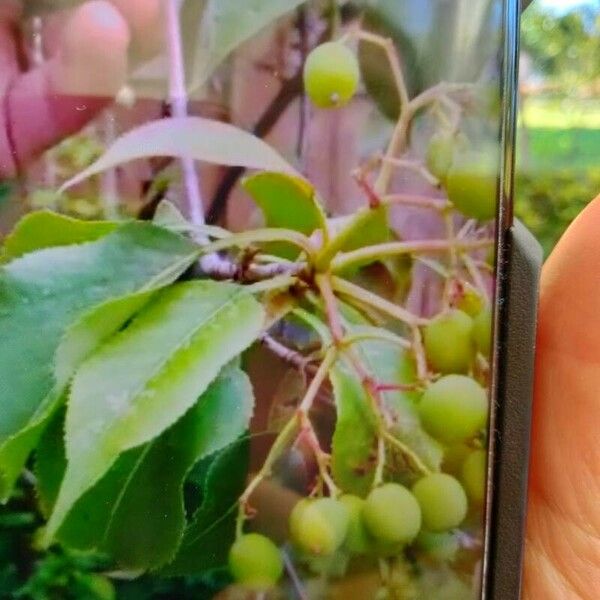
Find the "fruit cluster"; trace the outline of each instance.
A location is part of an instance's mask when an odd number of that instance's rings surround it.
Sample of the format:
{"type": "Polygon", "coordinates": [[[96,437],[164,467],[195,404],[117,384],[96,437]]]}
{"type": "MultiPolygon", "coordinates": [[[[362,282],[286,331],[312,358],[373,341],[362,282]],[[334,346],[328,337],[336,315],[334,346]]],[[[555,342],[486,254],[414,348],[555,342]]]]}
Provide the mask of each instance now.
{"type": "MultiPolygon", "coordinates": [[[[289,520],[289,539],[295,556],[309,571],[324,572],[335,562],[335,557],[368,556],[382,558],[400,556],[408,545],[436,560],[449,561],[456,555],[458,547],[456,531],[466,520],[470,509],[479,510],[484,503],[487,458],[481,442],[487,425],[489,408],[486,390],[476,378],[478,358],[488,359],[491,351],[492,310],[478,293],[467,291],[458,303],[453,304],[427,323],[422,330],[424,353],[430,372],[421,382],[425,388],[417,404],[418,419],[424,431],[445,449],[442,469],[425,469],[416,476],[406,478],[385,474],[378,478],[365,497],[336,491],[331,485],[329,495],[301,499],[292,510],[289,520]]],[[[494,218],[496,203],[496,168],[478,158],[456,151],[460,146],[455,132],[440,132],[431,137],[423,167],[446,190],[450,203],[465,216],[481,221],[494,218]]],[[[304,70],[305,90],[315,106],[328,109],[341,107],[350,101],[358,89],[360,70],[354,53],[342,42],[328,42],[314,49],[307,58],[304,70]]],[[[239,534],[229,554],[230,571],[239,584],[260,590],[275,585],[284,572],[283,556],[274,542],[260,533],[239,534]]]]}

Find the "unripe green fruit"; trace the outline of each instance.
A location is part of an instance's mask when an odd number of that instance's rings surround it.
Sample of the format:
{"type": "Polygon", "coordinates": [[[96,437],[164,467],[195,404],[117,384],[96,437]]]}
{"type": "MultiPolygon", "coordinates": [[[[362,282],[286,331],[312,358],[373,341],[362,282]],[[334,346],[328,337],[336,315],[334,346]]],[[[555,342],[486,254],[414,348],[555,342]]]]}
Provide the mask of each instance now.
{"type": "Polygon", "coordinates": [[[451,533],[445,532],[439,533],[422,530],[417,537],[416,543],[419,548],[429,556],[435,560],[445,562],[454,560],[460,548],[459,539],[451,533]]]}
{"type": "Polygon", "coordinates": [[[460,476],[462,472],[463,463],[471,451],[470,447],[460,441],[459,443],[450,444],[444,448],[444,453],[442,465],[442,469],[443,471],[456,476],[460,476]]]}
{"type": "Polygon", "coordinates": [[[343,543],[348,530],[349,516],[348,510],[344,504],[334,498],[322,498],[315,500],[303,500],[295,506],[290,517],[290,531],[292,539],[301,551],[311,554],[325,556],[333,554],[343,543]]]}
{"type": "Polygon", "coordinates": [[[490,306],[482,310],[475,318],[473,322],[473,338],[478,351],[486,358],[490,356],[491,351],[492,329],[492,312],[490,306]]]}
{"type": "Polygon", "coordinates": [[[327,42],[317,47],[311,51],[306,60],[304,68],[304,83],[306,92],[316,106],[322,108],[336,108],[347,104],[356,92],[360,77],[360,70],[356,56],[347,46],[339,42],[327,42]]]}
{"type": "Polygon", "coordinates": [[[432,436],[447,443],[464,441],[473,437],[486,426],[488,414],[488,401],[485,389],[471,378],[460,375],[447,375],[430,385],[423,394],[419,406],[419,412],[423,426],[432,436]]]}
{"type": "Polygon", "coordinates": [[[410,491],[402,485],[394,483],[387,483],[371,491],[367,498],[363,507],[363,519],[369,533],[378,541],[386,545],[410,543],[417,535],[421,527],[421,511],[418,503],[410,491]]]}
{"type": "Polygon", "coordinates": [[[357,496],[348,494],[341,497],[340,500],[348,510],[349,516],[349,520],[348,531],[345,542],[345,546],[352,554],[363,554],[369,551],[372,545],[372,541],[363,520],[362,514],[365,503],[365,500],[357,496]]]}
{"type": "Polygon", "coordinates": [[[449,199],[460,212],[469,217],[484,221],[494,219],[496,215],[497,199],[497,168],[488,159],[470,158],[454,163],[446,175],[445,186],[449,199]]]}
{"type": "Polygon", "coordinates": [[[434,532],[442,532],[459,526],[466,516],[468,508],[467,496],[460,482],[453,477],[444,473],[434,473],[421,479],[413,486],[412,491],[418,502],[421,509],[424,527],[428,530],[434,532]]]}
{"type": "Polygon", "coordinates": [[[437,178],[441,181],[445,180],[446,176],[453,163],[454,157],[454,151],[455,141],[454,137],[446,133],[436,133],[430,140],[426,152],[426,165],[429,171],[437,178]]]}
{"type": "Polygon", "coordinates": [[[268,589],[277,583],[283,572],[283,562],[277,546],[268,538],[260,534],[252,533],[239,537],[231,548],[229,554],[229,568],[236,581],[245,586],[256,589],[268,589]]]}
{"type": "Polygon", "coordinates": [[[487,464],[487,459],[485,450],[473,450],[466,458],[462,467],[462,481],[470,499],[477,504],[483,504],[485,497],[486,472],[487,464]]]}
{"type": "Polygon", "coordinates": [[[454,309],[439,315],[430,322],[424,329],[424,346],[429,364],[437,371],[444,373],[466,373],[473,361],[475,354],[475,348],[472,335],[473,323],[472,319],[462,311],[454,309]]]}
{"type": "Polygon", "coordinates": [[[457,308],[474,319],[483,310],[485,306],[483,298],[477,291],[470,287],[465,287],[464,291],[456,305],[457,308]]]}

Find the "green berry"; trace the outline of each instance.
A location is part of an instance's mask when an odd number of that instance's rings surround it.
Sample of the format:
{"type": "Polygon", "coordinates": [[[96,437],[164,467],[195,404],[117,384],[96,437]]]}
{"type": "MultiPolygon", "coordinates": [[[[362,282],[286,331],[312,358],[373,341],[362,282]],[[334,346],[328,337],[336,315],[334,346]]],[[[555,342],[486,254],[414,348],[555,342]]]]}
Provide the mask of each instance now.
{"type": "Polygon", "coordinates": [[[483,221],[494,219],[496,215],[497,199],[497,168],[490,160],[470,157],[454,164],[447,173],[445,184],[448,197],[457,209],[466,216],[483,221]]]}
{"type": "Polygon", "coordinates": [[[419,406],[421,421],[426,431],[439,440],[448,443],[464,441],[473,437],[486,426],[488,414],[488,401],[485,389],[471,378],[460,375],[447,375],[430,385],[423,394],[419,406]]]}
{"type": "Polygon", "coordinates": [[[441,181],[445,180],[446,176],[453,163],[454,157],[454,150],[455,142],[454,137],[446,133],[436,133],[430,140],[426,152],[426,165],[429,171],[437,178],[441,181]]]}
{"type": "Polygon", "coordinates": [[[369,551],[372,542],[363,520],[362,516],[365,500],[357,496],[348,494],[341,497],[340,500],[348,510],[349,518],[348,532],[345,543],[346,548],[353,554],[363,554],[369,551]]]}
{"type": "Polygon", "coordinates": [[[304,68],[304,81],[306,93],[317,107],[324,108],[336,108],[347,104],[355,94],[359,83],[360,71],[356,56],[347,46],[339,42],[327,42],[317,47],[311,51],[306,60],[304,68]]]}
{"type": "Polygon", "coordinates": [[[434,532],[442,532],[459,526],[466,516],[468,508],[467,496],[460,482],[453,477],[444,473],[435,473],[422,478],[413,486],[412,491],[418,502],[421,509],[424,527],[428,530],[434,532]]]}
{"type": "Polygon", "coordinates": [[[421,512],[418,502],[409,490],[400,484],[387,483],[371,491],[367,498],[363,507],[363,519],[369,533],[378,541],[386,545],[410,543],[417,535],[421,527],[421,512]]]}
{"type": "Polygon", "coordinates": [[[471,287],[466,285],[456,305],[457,308],[469,316],[475,318],[483,310],[485,305],[481,294],[471,287]]]}
{"type": "Polygon", "coordinates": [[[417,537],[416,543],[420,550],[435,560],[443,562],[453,561],[456,557],[460,548],[460,544],[458,538],[454,534],[447,532],[433,532],[422,530],[417,537]]]}
{"type": "Polygon", "coordinates": [[[489,307],[483,309],[475,318],[473,322],[473,337],[477,349],[481,354],[487,358],[490,356],[491,351],[492,329],[492,311],[489,307]]]}
{"type": "Polygon", "coordinates": [[[260,534],[252,533],[239,537],[231,548],[229,554],[229,568],[236,581],[245,586],[256,589],[268,589],[277,583],[283,572],[283,562],[277,546],[268,538],[260,534]]]}
{"type": "Polygon", "coordinates": [[[487,459],[485,450],[473,450],[466,458],[462,467],[462,481],[469,497],[473,502],[480,505],[484,502],[485,496],[487,459]]]}
{"type": "Polygon", "coordinates": [[[472,335],[473,321],[467,314],[459,310],[453,309],[437,316],[424,328],[424,344],[427,358],[430,365],[437,371],[444,373],[466,373],[473,361],[475,353],[475,348],[472,335]]]}
{"type": "Polygon", "coordinates": [[[326,556],[332,555],[342,544],[348,531],[349,513],[345,505],[338,500],[331,498],[322,498],[315,500],[302,500],[294,508],[290,517],[290,531],[292,539],[300,550],[310,554],[326,556]]]}

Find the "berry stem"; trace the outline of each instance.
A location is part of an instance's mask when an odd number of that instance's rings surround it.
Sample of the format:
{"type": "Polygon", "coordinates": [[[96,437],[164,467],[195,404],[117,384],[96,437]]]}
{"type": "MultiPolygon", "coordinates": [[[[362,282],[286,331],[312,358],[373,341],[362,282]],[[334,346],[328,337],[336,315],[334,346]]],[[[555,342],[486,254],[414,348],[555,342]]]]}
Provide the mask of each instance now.
{"type": "Polygon", "coordinates": [[[364,247],[353,251],[338,254],[331,262],[331,271],[339,272],[361,263],[376,261],[387,256],[394,256],[406,254],[447,252],[453,248],[460,251],[481,249],[493,245],[494,240],[489,238],[474,240],[447,239],[439,240],[428,240],[409,242],[391,242],[364,247]]]}
{"type": "Polygon", "coordinates": [[[404,308],[360,287],[341,278],[334,276],[332,280],[333,289],[339,293],[350,298],[352,300],[356,300],[369,306],[395,319],[412,326],[426,323],[427,321],[411,313],[404,308]]]}

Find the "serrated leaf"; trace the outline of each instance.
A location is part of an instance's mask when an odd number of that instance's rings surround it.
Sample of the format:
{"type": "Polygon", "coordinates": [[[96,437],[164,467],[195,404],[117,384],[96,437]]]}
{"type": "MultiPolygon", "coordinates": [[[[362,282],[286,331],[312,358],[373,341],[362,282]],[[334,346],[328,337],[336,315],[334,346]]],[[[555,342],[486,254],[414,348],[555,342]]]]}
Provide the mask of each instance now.
{"type": "Polygon", "coordinates": [[[214,460],[208,469],[203,486],[203,501],[186,530],[178,552],[173,561],[161,571],[161,575],[169,576],[202,573],[226,566],[228,551],[235,538],[235,522],[237,514],[237,502],[244,489],[248,472],[248,464],[249,444],[247,438],[238,441],[222,451],[214,460]]]}
{"type": "Polygon", "coordinates": [[[119,310],[103,312],[95,320],[93,308],[105,302],[142,291],[148,293],[175,280],[196,258],[197,250],[194,245],[178,236],[149,224],[128,222],[102,238],[84,244],[45,248],[18,258],[0,268],[0,400],[2,404],[0,415],[0,496],[6,498],[28,455],[35,445],[46,421],[59,404],[63,390],[78,361],[97,343],[128,318],[128,310],[135,310],[144,300],[143,296],[124,300],[119,310]],[[53,359],[60,346],[61,353],[56,371],[53,359]],[[80,318],[86,318],[88,327],[75,325],[80,318]],[[71,326],[75,327],[72,338],[65,335],[71,326]]]}
{"type": "MultiPolygon", "coordinates": [[[[188,87],[193,91],[205,84],[217,68],[237,47],[274,21],[292,11],[306,0],[246,0],[242,3],[237,0],[204,0],[202,15],[195,34],[193,37],[196,41],[188,87]]],[[[198,19],[197,0],[188,0],[183,9],[183,18],[188,21],[192,18],[198,19]]]]}
{"type": "Polygon", "coordinates": [[[11,233],[5,238],[2,255],[3,260],[10,260],[40,249],[44,248],[84,243],[96,240],[115,230],[120,224],[106,221],[83,221],[48,211],[40,211],[28,214],[19,221],[11,233]]]}
{"type": "Polygon", "coordinates": [[[275,149],[259,138],[248,132],[229,124],[214,120],[196,117],[162,119],[145,124],[123,135],[111,146],[99,160],[64,184],[62,190],[73,186],[98,173],[133,160],[160,156],[183,157],[210,163],[287,173],[293,175],[298,175],[293,167],[280,156],[275,149]]]}
{"type": "MultiPolygon", "coordinates": [[[[327,232],[327,225],[324,211],[313,186],[304,179],[280,173],[262,172],[244,179],[243,186],[263,212],[266,227],[291,229],[309,236],[317,229],[327,232]]],[[[279,243],[268,245],[270,253],[290,259],[295,259],[298,255],[298,249],[288,244],[279,243]]]]}
{"type": "MultiPolygon", "coordinates": [[[[78,501],[58,533],[58,538],[68,546],[82,550],[100,550],[107,553],[123,568],[131,570],[154,569],[172,559],[181,540],[186,522],[183,499],[183,483],[188,472],[198,461],[217,452],[235,441],[246,431],[252,414],[254,401],[251,386],[247,376],[238,367],[226,367],[194,406],[174,425],[153,441],[123,454],[108,473],[78,501]]],[[[50,443],[42,448],[49,453],[50,458],[39,453],[37,465],[38,484],[47,505],[52,496],[51,490],[56,489],[57,453],[50,443]]],[[[62,434],[57,440],[61,446],[62,434]]]]}
{"type": "Polygon", "coordinates": [[[128,326],[112,338],[81,366],[73,380],[65,424],[68,467],[55,508],[47,527],[45,542],[50,542],[77,499],[100,479],[115,462],[121,453],[152,440],[179,419],[195,402],[217,375],[221,368],[251,344],[258,336],[264,324],[264,312],[260,304],[241,286],[210,281],[195,281],[175,285],[160,292],[128,326]]]}

